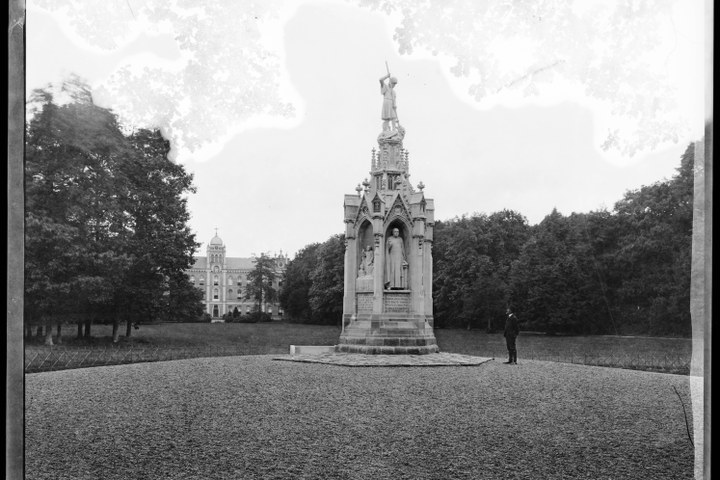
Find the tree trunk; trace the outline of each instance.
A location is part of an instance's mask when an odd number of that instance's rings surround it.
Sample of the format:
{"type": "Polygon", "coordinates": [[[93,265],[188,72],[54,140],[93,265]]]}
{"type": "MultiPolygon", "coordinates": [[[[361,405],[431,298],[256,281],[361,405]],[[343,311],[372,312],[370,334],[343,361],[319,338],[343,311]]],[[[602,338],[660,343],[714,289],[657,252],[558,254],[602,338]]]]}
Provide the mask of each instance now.
{"type": "Polygon", "coordinates": [[[52,331],[52,324],[50,320],[48,320],[50,319],[46,320],[45,331],[45,336],[44,345],[48,346],[52,346],[53,344],[52,331]]]}
{"type": "Polygon", "coordinates": [[[92,318],[90,318],[85,321],[84,328],[84,337],[86,338],[90,338],[91,336],[91,332],[92,318]]]}
{"type": "Polygon", "coordinates": [[[44,336],[43,329],[43,325],[41,324],[37,326],[36,336],[37,338],[41,338],[44,336]]]}
{"type": "Polygon", "coordinates": [[[132,328],[132,321],[130,316],[129,315],[126,321],[126,337],[130,337],[131,336],[132,328]]]}
{"type": "Polygon", "coordinates": [[[62,323],[63,322],[59,321],[57,323],[57,330],[56,343],[59,344],[57,345],[62,344],[62,323]]]}
{"type": "Polygon", "coordinates": [[[119,319],[117,315],[116,315],[113,321],[112,340],[113,343],[118,343],[119,341],[119,319]]]}
{"type": "Polygon", "coordinates": [[[82,339],[83,337],[83,324],[82,320],[78,320],[77,323],[77,339],[82,339]]]}

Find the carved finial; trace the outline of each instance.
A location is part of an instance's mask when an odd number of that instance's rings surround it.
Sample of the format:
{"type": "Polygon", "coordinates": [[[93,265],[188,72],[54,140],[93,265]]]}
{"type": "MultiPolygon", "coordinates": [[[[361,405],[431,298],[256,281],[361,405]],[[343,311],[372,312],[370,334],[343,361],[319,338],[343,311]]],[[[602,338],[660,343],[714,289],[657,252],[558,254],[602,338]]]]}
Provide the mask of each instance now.
{"type": "Polygon", "coordinates": [[[417,186],[418,189],[422,192],[425,187],[424,183],[421,180],[417,186]]]}
{"type": "Polygon", "coordinates": [[[363,189],[359,183],[355,189],[359,197],[361,196],[361,191],[362,193],[363,189]]]}
{"type": "Polygon", "coordinates": [[[364,187],[366,193],[369,189],[370,183],[366,177],[362,183],[362,184],[364,187]]]}

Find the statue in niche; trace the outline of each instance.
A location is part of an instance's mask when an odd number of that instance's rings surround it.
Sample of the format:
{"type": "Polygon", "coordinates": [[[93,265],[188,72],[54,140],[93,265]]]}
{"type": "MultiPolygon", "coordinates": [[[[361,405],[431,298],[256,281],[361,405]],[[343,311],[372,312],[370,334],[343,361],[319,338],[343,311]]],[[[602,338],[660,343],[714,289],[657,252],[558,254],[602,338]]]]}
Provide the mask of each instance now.
{"type": "Polygon", "coordinates": [[[385,283],[384,285],[386,289],[406,289],[406,270],[408,265],[404,249],[404,243],[402,237],[400,237],[398,228],[393,228],[392,232],[392,236],[388,239],[386,249],[385,278],[385,283]]]}
{"type": "Polygon", "coordinates": [[[367,245],[363,251],[362,255],[361,264],[359,270],[359,277],[372,276],[374,269],[374,253],[372,245],[367,245]]]}
{"type": "Polygon", "coordinates": [[[379,80],[381,87],[381,93],[383,96],[383,103],[381,115],[381,119],[383,120],[383,132],[386,132],[390,130],[389,124],[392,124],[392,130],[397,130],[398,121],[397,114],[396,98],[394,89],[396,84],[398,83],[397,78],[393,77],[392,78],[389,73],[381,78],[379,80]],[[388,80],[387,84],[384,80],[388,80]]]}

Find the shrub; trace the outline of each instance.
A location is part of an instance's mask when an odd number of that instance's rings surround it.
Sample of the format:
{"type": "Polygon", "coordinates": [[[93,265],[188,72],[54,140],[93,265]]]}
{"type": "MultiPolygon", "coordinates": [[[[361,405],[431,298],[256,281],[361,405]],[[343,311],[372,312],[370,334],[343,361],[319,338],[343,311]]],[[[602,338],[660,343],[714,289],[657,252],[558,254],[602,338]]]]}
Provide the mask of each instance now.
{"type": "Polygon", "coordinates": [[[260,312],[256,311],[240,317],[237,321],[241,323],[246,323],[271,322],[272,318],[270,314],[264,312],[260,312]]]}

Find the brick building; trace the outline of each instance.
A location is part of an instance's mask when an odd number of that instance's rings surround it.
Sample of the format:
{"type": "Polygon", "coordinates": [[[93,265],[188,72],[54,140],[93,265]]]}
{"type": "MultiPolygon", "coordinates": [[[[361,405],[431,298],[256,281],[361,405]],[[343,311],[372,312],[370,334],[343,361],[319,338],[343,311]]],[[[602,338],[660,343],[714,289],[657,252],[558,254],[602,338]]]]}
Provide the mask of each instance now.
{"type": "MultiPolygon", "coordinates": [[[[206,257],[195,257],[195,263],[187,272],[190,282],[204,293],[205,312],[211,315],[214,321],[219,321],[225,313],[232,313],[236,307],[240,315],[246,315],[254,309],[254,302],[243,299],[247,283],[249,273],[254,269],[255,261],[254,257],[227,257],[225,244],[216,234],[211,240],[206,249],[206,257]]],[[[277,267],[276,278],[273,285],[277,292],[281,285],[288,259],[281,251],[280,254],[274,256],[277,267]]],[[[270,314],[274,320],[281,320],[283,313],[277,301],[262,306],[263,310],[270,314]]]]}

